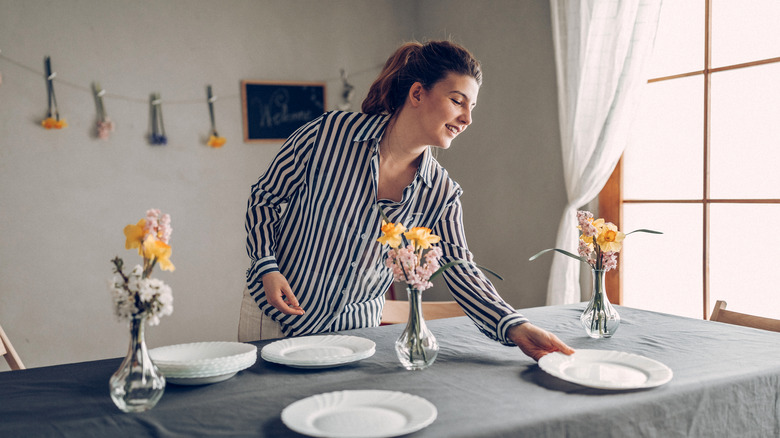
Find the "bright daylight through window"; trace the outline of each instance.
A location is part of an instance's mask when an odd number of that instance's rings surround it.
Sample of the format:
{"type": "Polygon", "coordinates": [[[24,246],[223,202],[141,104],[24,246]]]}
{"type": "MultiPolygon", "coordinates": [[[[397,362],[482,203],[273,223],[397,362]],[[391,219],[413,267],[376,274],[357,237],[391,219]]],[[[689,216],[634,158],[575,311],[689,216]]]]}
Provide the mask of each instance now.
{"type": "Polygon", "coordinates": [[[665,232],[662,237],[632,240],[621,252],[623,305],[699,318],[708,317],[716,300],[725,300],[731,309],[780,319],[780,314],[780,274],[780,86],[780,0],[664,0],[648,81],[630,141],[622,159],[622,189],[614,199],[602,196],[601,203],[622,203],[622,229],[650,228],[665,232]]]}

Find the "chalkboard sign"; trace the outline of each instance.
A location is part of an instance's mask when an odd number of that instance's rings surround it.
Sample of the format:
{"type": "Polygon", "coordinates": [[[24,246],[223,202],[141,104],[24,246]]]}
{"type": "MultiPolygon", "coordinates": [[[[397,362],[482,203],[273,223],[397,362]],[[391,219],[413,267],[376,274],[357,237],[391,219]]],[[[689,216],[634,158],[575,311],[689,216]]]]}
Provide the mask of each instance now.
{"type": "Polygon", "coordinates": [[[304,124],[316,118],[325,112],[325,84],[321,83],[246,81],[241,81],[243,112],[244,134],[244,142],[271,141],[283,141],[297,129],[304,124]]]}

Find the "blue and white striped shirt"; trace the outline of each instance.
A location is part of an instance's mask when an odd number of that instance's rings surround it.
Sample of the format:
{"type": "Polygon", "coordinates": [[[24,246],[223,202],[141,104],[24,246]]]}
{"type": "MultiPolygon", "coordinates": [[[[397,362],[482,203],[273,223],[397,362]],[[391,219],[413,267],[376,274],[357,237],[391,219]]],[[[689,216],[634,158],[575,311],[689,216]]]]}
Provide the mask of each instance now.
{"type": "MultiPolygon", "coordinates": [[[[391,271],[382,263],[389,248],[376,242],[381,233],[381,207],[392,222],[400,222],[408,227],[421,226],[431,228],[434,234],[441,236],[442,264],[458,259],[472,261],[473,257],[467,246],[462,224],[461,187],[448,176],[447,171],[426,151],[414,180],[403,192],[401,201],[377,200],[379,161],[379,144],[389,117],[346,112],[329,112],[301,127],[287,139],[267,170],[252,187],[246,216],[247,250],[252,264],[247,272],[248,289],[262,311],[280,324],[285,336],[296,336],[379,325],[386,292],[393,280],[391,271]],[[278,270],[285,276],[305,313],[301,316],[283,314],[268,303],[262,285],[262,275],[278,270]]],[[[505,337],[507,328],[528,321],[500,297],[491,283],[478,269],[468,264],[459,264],[445,271],[444,278],[454,298],[484,334],[506,345],[515,345],[505,337]]]]}

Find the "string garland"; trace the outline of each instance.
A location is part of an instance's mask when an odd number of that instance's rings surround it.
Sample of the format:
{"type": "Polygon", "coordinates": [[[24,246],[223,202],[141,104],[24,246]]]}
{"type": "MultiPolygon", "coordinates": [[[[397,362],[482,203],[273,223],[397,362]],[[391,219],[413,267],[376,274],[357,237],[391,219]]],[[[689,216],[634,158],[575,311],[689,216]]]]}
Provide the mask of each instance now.
{"type": "MultiPolygon", "coordinates": [[[[93,82],[89,88],[74,82],[62,79],[51,69],[51,60],[49,56],[44,57],[44,72],[24,64],[9,57],[0,51],[0,59],[21,69],[46,79],[48,102],[47,118],[40,123],[47,129],[61,129],[68,126],[66,120],[60,116],[54,91],[54,81],[64,86],[91,94],[95,100],[96,116],[96,137],[100,139],[108,139],[110,133],[114,131],[115,124],[106,114],[104,99],[109,99],[127,102],[149,105],[150,113],[150,132],[148,136],[149,143],[153,145],[166,145],[168,140],[165,131],[162,118],[162,100],[159,92],[152,93],[148,99],[107,92],[98,82],[93,82]]],[[[206,102],[208,106],[210,121],[209,137],[205,144],[213,148],[220,148],[226,143],[226,139],[219,136],[216,127],[214,104],[218,98],[213,94],[211,85],[207,85],[207,97],[206,102]]],[[[351,99],[354,93],[354,87],[349,83],[345,69],[341,69],[339,77],[329,78],[324,81],[333,81],[340,80],[343,88],[341,95],[342,101],[337,107],[343,110],[351,110],[351,99]]],[[[165,105],[178,105],[203,104],[203,98],[165,100],[165,105]]],[[[379,64],[356,72],[351,75],[356,76],[375,71],[382,68],[383,64],[379,64]]],[[[240,94],[232,94],[221,98],[231,100],[240,98],[240,94]]],[[[2,84],[2,76],[0,72],[0,84],[2,84]]]]}
{"type": "MultiPolygon", "coordinates": [[[[28,66],[13,59],[7,56],[0,49],[0,59],[36,75],[45,77],[44,72],[28,66]]],[[[136,97],[106,92],[103,96],[106,98],[127,101],[147,105],[148,103],[148,98],[136,97]]],[[[83,91],[91,94],[92,90],[88,87],[83,86],[76,83],[65,80],[60,77],[56,77],[56,81],[64,86],[83,91]]],[[[165,100],[165,105],[196,104],[202,104],[202,98],[187,98],[189,99],[165,100]]],[[[363,75],[363,74],[375,72],[383,67],[384,63],[382,63],[350,74],[351,77],[363,75]]],[[[324,82],[343,81],[346,79],[346,72],[337,77],[326,78],[324,82]]],[[[231,94],[233,95],[221,96],[218,99],[240,99],[240,94],[231,94]]]]}

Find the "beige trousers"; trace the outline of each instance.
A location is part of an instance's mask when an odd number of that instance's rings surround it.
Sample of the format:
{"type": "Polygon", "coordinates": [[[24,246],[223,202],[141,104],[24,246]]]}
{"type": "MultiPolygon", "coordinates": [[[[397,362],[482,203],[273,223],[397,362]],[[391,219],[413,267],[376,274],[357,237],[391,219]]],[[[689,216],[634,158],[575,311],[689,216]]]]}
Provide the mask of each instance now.
{"type": "Polygon", "coordinates": [[[238,331],[238,342],[251,342],[261,340],[281,338],[285,337],[281,329],[280,324],[264,314],[259,308],[245,286],[240,312],[238,331]]]}

